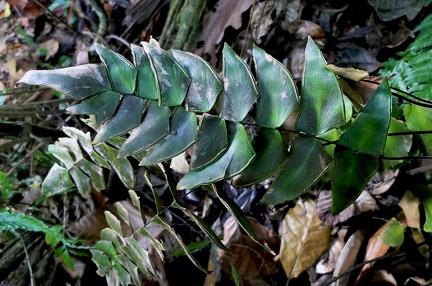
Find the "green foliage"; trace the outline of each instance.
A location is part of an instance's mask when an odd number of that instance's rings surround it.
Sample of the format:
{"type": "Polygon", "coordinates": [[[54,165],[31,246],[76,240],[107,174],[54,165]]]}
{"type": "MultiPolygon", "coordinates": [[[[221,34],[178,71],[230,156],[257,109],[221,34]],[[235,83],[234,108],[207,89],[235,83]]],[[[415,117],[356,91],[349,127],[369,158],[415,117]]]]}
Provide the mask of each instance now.
{"type": "MultiPolygon", "coordinates": [[[[430,105],[432,100],[432,83],[430,74],[432,55],[432,39],[430,36],[432,32],[432,14],[425,18],[419,26],[413,32],[419,32],[415,39],[404,52],[398,53],[399,58],[392,58],[383,64],[384,68],[380,71],[380,75],[389,76],[393,75],[390,79],[390,84],[394,87],[409,93],[416,97],[412,100],[416,102],[425,103],[430,105]]],[[[402,105],[403,109],[403,116],[405,117],[408,128],[413,131],[425,131],[430,130],[432,114],[432,109],[428,107],[411,104],[402,105]]],[[[428,155],[432,155],[432,135],[427,134],[420,135],[425,150],[428,155]]],[[[399,112],[395,117],[402,117],[402,112],[399,112]]]]}
{"type": "Polygon", "coordinates": [[[8,231],[17,230],[22,231],[41,232],[45,234],[45,241],[55,252],[55,257],[61,257],[66,266],[73,270],[74,267],[71,259],[69,253],[72,252],[76,255],[86,255],[82,250],[90,249],[89,247],[76,245],[74,242],[61,235],[62,227],[58,225],[50,227],[48,226],[42,221],[32,216],[22,213],[13,211],[9,209],[0,209],[0,231],[8,231]]]}
{"type": "MultiPolygon", "coordinates": [[[[149,280],[155,274],[155,270],[151,261],[148,251],[141,246],[133,236],[143,232],[144,228],[133,231],[132,235],[125,237],[123,233],[120,220],[111,213],[106,210],[105,215],[109,227],[101,231],[101,239],[96,243],[94,248],[90,250],[92,254],[92,259],[98,267],[97,273],[101,276],[106,276],[108,285],[142,285],[139,274],[149,280]]],[[[117,211],[125,224],[131,227],[127,210],[121,204],[116,203],[117,211]]],[[[160,254],[163,249],[162,245],[155,240],[151,241],[160,254]]],[[[136,203],[139,201],[133,200],[134,204],[139,207],[136,203]]]]}
{"type": "MultiPolygon", "coordinates": [[[[385,77],[374,94],[366,103],[352,102],[343,94],[336,75],[329,69],[318,47],[309,37],[306,49],[304,75],[300,94],[286,67],[258,47],[253,48],[254,74],[244,61],[228,46],[224,45],[222,81],[211,66],[201,58],[186,52],[161,50],[157,42],[142,43],[143,47],[131,46],[133,63],[101,45],[94,47],[103,63],[49,71],[29,71],[19,82],[47,86],[79,101],[76,105],[69,108],[71,112],[90,115],[97,133],[95,139],[74,128],[63,128],[69,138],[62,138],[48,149],[60,161],[50,171],[43,184],[43,193],[49,195],[65,192],[75,187],[85,197],[90,189],[104,190],[103,167],[115,171],[128,189],[133,189],[135,180],[132,168],[126,156],[131,156],[147,168],[146,177],[149,184],[148,175],[157,165],[164,174],[173,198],[171,206],[182,211],[192,219],[215,245],[227,250],[211,228],[177,201],[176,190],[191,189],[207,185],[252,239],[258,241],[248,220],[239,207],[215,187],[214,182],[231,178],[234,186],[248,186],[272,177],[272,185],[262,199],[263,203],[278,204],[297,198],[319,181],[330,179],[333,192],[333,213],[339,213],[355,200],[379,168],[394,168],[403,163],[402,159],[391,163],[381,160],[383,156],[404,157],[411,151],[412,135],[388,136],[388,132],[427,130],[429,123],[420,117],[432,115],[430,109],[413,104],[405,105],[406,122],[398,120],[399,108],[392,109],[392,94],[388,81],[385,77]],[[178,182],[174,182],[161,163],[169,160],[184,152],[190,155],[190,169],[178,182]],[[284,128],[287,118],[296,119],[292,131],[284,128]],[[357,106],[359,110],[354,112],[352,106],[357,106]]],[[[107,275],[109,281],[125,284],[137,281],[137,270],[146,277],[152,273],[152,265],[135,257],[130,251],[136,247],[133,237],[124,237],[117,219],[107,214],[110,229],[104,230],[102,239],[91,252],[101,275],[107,275]]],[[[160,216],[163,208],[154,191],[157,213],[150,221],[163,227],[176,238],[185,253],[197,267],[203,270],[171,226],[164,222],[160,216]]],[[[399,82],[413,91],[416,87],[408,79],[399,82]]],[[[412,63],[397,64],[406,68],[418,59],[406,56],[412,63]]],[[[432,147],[432,142],[422,138],[427,150],[432,147]]],[[[426,38],[420,37],[422,49],[426,38]]],[[[145,233],[145,228],[141,228],[137,233],[145,233]]],[[[125,213],[122,220],[128,221],[125,213]]]]}
{"type": "MultiPolygon", "coordinates": [[[[344,110],[349,107],[334,73],[328,69],[321,53],[310,38],[306,50],[304,77],[300,96],[291,76],[284,66],[258,47],[253,48],[256,79],[244,61],[228,46],[223,47],[223,93],[222,85],[213,69],[202,59],[192,54],[178,51],[167,52],[161,49],[155,41],[143,43],[143,48],[132,46],[133,64],[121,56],[97,44],[95,49],[101,58],[102,64],[92,64],[55,71],[29,71],[19,82],[47,86],[81,101],[69,109],[72,113],[95,114],[97,134],[92,143],[88,135],[68,134],[70,144],[77,146],[79,138],[85,152],[80,152],[79,148],[69,148],[63,138],[49,149],[63,163],[53,167],[44,183],[44,190],[57,193],[76,186],[83,196],[91,186],[98,190],[103,188],[100,168],[113,168],[128,188],[132,188],[134,180],[128,161],[123,157],[132,155],[140,161],[140,165],[149,166],[169,160],[191,147],[191,170],[178,182],[177,189],[191,189],[220,180],[234,177],[234,184],[244,186],[253,184],[275,175],[274,183],[263,201],[274,205],[297,197],[310,188],[320,179],[332,163],[332,158],[323,144],[323,135],[330,130],[344,126],[353,112],[344,110]],[[299,112],[294,132],[298,134],[298,138],[292,142],[283,134],[284,130],[280,127],[295,111],[299,112]],[[246,116],[254,116],[250,111],[256,102],[257,110],[254,130],[257,134],[251,143],[243,122],[246,116]],[[111,139],[129,134],[116,148],[109,144],[111,139]],[[53,188],[52,182],[62,181],[61,188],[53,188]],[[270,157],[276,160],[265,160],[270,157]]],[[[389,114],[390,106],[388,85],[383,85],[374,98],[359,114],[349,129],[352,135],[342,135],[341,144],[354,151],[375,156],[382,156],[390,119],[389,114]],[[360,132],[364,128],[375,132],[371,136],[360,132]],[[383,113],[377,109],[379,104],[387,112],[383,113]],[[373,116],[378,113],[382,114],[378,119],[373,116]],[[371,146],[377,146],[375,150],[370,150],[371,146]]],[[[341,206],[335,210],[340,211],[359,195],[352,191],[348,200],[339,201],[338,195],[333,200],[341,206]]],[[[333,185],[343,188],[338,182],[347,179],[341,176],[332,176],[333,185]]],[[[360,187],[365,184],[370,174],[369,170],[366,176],[362,177],[360,187]]]]}
{"type": "Polygon", "coordinates": [[[390,246],[393,247],[398,247],[402,245],[404,241],[404,228],[402,224],[394,218],[392,218],[389,224],[381,234],[380,239],[390,246]]]}

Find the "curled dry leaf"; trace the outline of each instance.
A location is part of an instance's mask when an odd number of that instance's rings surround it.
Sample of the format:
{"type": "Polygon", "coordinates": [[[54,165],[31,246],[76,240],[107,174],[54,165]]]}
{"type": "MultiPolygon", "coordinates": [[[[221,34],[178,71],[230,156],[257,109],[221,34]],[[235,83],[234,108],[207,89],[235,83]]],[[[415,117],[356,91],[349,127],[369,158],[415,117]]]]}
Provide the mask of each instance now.
{"type": "MultiPolygon", "coordinates": [[[[335,267],[333,274],[333,277],[337,277],[344,273],[353,267],[357,259],[358,253],[361,246],[365,237],[365,232],[359,229],[355,233],[351,235],[343,248],[337,261],[335,267]]],[[[336,282],[336,286],[342,286],[347,285],[349,278],[349,274],[339,278],[336,282]]]]}
{"type": "Polygon", "coordinates": [[[376,201],[367,191],[363,191],[354,203],[340,213],[336,215],[332,215],[331,209],[332,203],[331,191],[326,191],[324,190],[319,192],[317,203],[317,215],[326,225],[333,226],[346,221],[347,220],[352,217],[368,211],[376,210],[378,207],[376,201]]]}
{"type": "Polygon", "coordinates": [[[320,256],[327,250],[330,244],[330,233],[331,229],[327,226],[323,225],[319,217],[315,214],[316,210],[316,203],[312,200],[308,199],[304,201],[299,199],[294,208],[290,209],[283,220],[283,231],[281,235],[281,240],[280,257],[282,265],[288,278],[296,278],[304,271],[315,263],[320,256]]]}
{"type": "Polygon", "coordinates": [[[395,181],[397,176],[399,173],[399,169],[395,170],[396,171],[389,169],[383,172],[379,172],[374,175],[369,181],[366,186],[366,189],[373,195],[380,195],[388,191],[395,181]]]}
{"type": "Polygon", "coordinates": [[[345,229],[341,229],[338,233],[338,238],[332,242],[332,244],[328,252],[326,252],[323,256],[318,262],[315,268],[315,272],[322,275],[325,274],[331,273],[334,271],[336,263],[337,262],[343,248],[344,248],[346,231],[345,229]]]}
{"type": "MultiPolygon", "coordinates": [[[[231,216],[227,220],[223,226],[224,238],[222,241],[231,251],[231,256],[222,250],[218,249],[217,252],[218,261],[222,261],[222,270],[227,273],[231,273],[231,264],[235,267],[241,283],[249,283],[261,281],[267,276],[277,272],[276,263],[272,254],[265,251],[261,246],[256,243],[248,236],[244,234],[235,219],[231,216]]],[[[259,241],[266,244],[271,248],[276,248],[279,243],[278,237],[274,234],[272,230],[260,224],[255,219],[249,218],[250,222],[259,241]]]]}

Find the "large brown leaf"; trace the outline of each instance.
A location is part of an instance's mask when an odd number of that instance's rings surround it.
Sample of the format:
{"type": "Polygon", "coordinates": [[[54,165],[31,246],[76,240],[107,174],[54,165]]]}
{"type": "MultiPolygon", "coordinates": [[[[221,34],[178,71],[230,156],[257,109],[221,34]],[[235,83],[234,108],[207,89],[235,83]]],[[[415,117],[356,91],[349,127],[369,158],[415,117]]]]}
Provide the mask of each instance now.
{"type": "Polygon", "coordinates": [[[213,66],[215,66],[215,46],[219,44],[222,40],[226,28],[230,26],[235,29],[239,29],[242,24],[242,13],[249,9],[254,3],[254,0],[220,0],[215,13],[211,15],[206,25],[201,37],[204,42],[203,50],[203,54],[207,54],[211,56],[211,61],[213,66]]]}
{"type": "Polygon", "coordinates": [[[294,208],[290,209],[283,220],[283,231],[281,237],[281,242],[280,257],[282,265],[288,278],[296,278],[304,271],[315,263],[320,256],[329,248],[331,238],[330,233],[331,229],[323,224],[316,214],[316,204],[313,200],[307,199],[305,200],[299,199],[294,208]]]}

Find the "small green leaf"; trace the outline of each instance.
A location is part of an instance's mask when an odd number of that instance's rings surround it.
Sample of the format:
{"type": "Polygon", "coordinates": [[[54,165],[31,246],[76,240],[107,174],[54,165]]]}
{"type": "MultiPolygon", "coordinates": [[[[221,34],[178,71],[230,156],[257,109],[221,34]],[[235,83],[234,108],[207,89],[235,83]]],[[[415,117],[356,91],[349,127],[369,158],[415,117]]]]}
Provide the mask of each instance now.
{"type": "Polygon", "coordinates": [[[197,112],[208,112],[214,105],[218,96],[221,92],[223,88],[218,76],[212,67],[205,61],[201,58],[191,53],[175,50],[171,50],[173,55],[188,73],[191,78],[191,83],[187,95],[187,107],[188,111],[197,112]]]}
{"type": "Polygon", "coordinates": [[[145,116],[141,124],[134,130],[126,141],[120,149],[119,156],[123,157],[131,155],[148,148],[154,144],[159,141],[169,133],[169,108],[164,106],[160,108],[157,103],[153,101],[150,104],[145,114],[145,116]]]}
{"type": "Polygon", "coordinates": [[[171,133],[146,150],[143,159],[139,164],[143,166],[150,165],[154,165],[162,161],[170,159],[183,152],[196,141],[197,135],[197,119],[195,113],[187,112],[183,107],[179,107],[174,114],[171,120],[171,133]]]}
{"type": "Polygon", "coordinates": [[[159,85],[155,69],[152,62],[147,54],[142,47],[137,46],[132,44],[131,49],[133,57],[133,60],[137,70],[137,86],[136,95],[142,98],[153,100],[157,100],[160,95],[159,85]]]}
{"type": "Polygon", "coordinates": [[[117,92],[113,91],[105,91],[85,100],[79,104],[66,108],[69,112],[77,114],[85,114],[90,115],[94,114],[96,119],[96,124],[100,125],[101,124],[112,117],[116,110],[121,98],[121,94],[117,92]]]}
{"type": "Polygon", "coordinates": [[[383,153],[387,138],[388,129],[390,124],[391,114],[391,91],[387,79],[383,79],[373,96],[368,100],[361,112],[357,117],[355,121],[341,136],[338,142],[338,144],[346,147],[352,150],[373,155],[382,155],[383,153]]]}
{"type": "Polygon", "coordinates": [[[246,132],[243,126],[234,122],[227,122],[228,140],[228,149],[221,157],[212,164],[200,170],[188,172],[179,182],[177,188],[178,189],[191,189],[201,185],[212,183],[225,178],[229,178],[238,174],[244,170],[252,161],[256,155],[253,149],[246,132]]]}
{"type": "Polygon", "coordinates": [[[101,61],[106,65],[111,81],[114,90],[120,93],[125,94],[133,94],[135,90],[137,71],[135,68],[127,59],[104,46],[99,44],[95,44],[94,48],[100,57],[101,61]]]}
{"type": "Polygon", "coordinates": [[[120,202],[118,202],[114,203],[115,206],[118,214],[123,221],[130,227],[129,218],[129,214],[127,210],[120,202]]]}
{"type": "Polygon", "coordinates": [[[104,143],[95,146],[95,150],[100,154],[101,154],[104,159],[108,161],[119,177],[125,186],[129,189],[134,189],[135,184],[135,180],[134,171],[132,167],[130,162],[125,158],[118,158],[118,150],[111,147],[104,143]]]}
{"type": "Polygon", "coordinates": [[[62,146],[50,144],[48,148],[49,153],[53,155],[56,158],[62,163],[63,163],[66,168],[69,169],[73,167],[75,163],[74,159],[69,152],[68,148],[62,146]]]}
{"type": "MultiPolygon", "coordinates": [[[[412,131],[430,131],[432,123],[432,108],[424,107],[413,104],[408,104],[404,110],[404,114],[408,128],[412,131]]],[[[421,134],[420,137],[424,146],[426,155],[432,155],[432,134],[421,134]]]]}
{"type": "Polygon", "coordinates": [[[104,252],[96,249],[89,249],[92,254],[92,261],[97,265],[98,269],[97,273],[101,276],[105,276],[107,273],[111,271],[112,265],[112,264],[108,257],[104,255],[104,252]]]}
{"type": "Polygon", "coordinates": [[[119,254],[116,258],[120,265],[121,265],[125,268],[131,279],[132,285],[141,285],[142,283],[140,278],[138,274],[138,267],[124,255],[123,254],[119,254]]]}
{"type": "Polygon", "coordinates": [[[63,147],[68,149],[69,154],[71,154],[75,163],[83,159],[83,154],[80,147],[78,142],[77,139],[73,138],[62,137],[58,139],[58,140],[55,144],[60,147],[63,147]]]}
{"type": "MultiPolygon", "coordinates": [[[[407,156],[411,148],[413,135],[408,134],[403,135],[391,136],[387,136],[386,144],[384,150],[384,157],[402,157],[407,156]]],[[[388,132],[388,133],[407,132],[408,128],[404,122],[391,118],[390,126],[388,132]]],[[[383,160],[382,162],[385,169],[393,168],[403,162],[403,160],[383,160]]]]}
{"type": "Polygon", "coordinates": [[[402,245],[404,241],[404,228],[402,224],[394,218],[391,218],[390,223],[379,236],[380,239],[387,244],[392,247],[398,247],[402,245]]]}
{"type": "Polygon", "coordinates": [[[107,254],[109,258],[114,259],[116,256],[117,255],[112,242],[111,241],[101,240],[97,242],[96,241],[95,248],[100,250],[107,254]]]}
{"type": "Polygon", "coordinates": [[[432,233],[432,193],[431,188],[422,184],[418,184],[418,189],[417,187],[418,192],[418,196],[423,206],[426,218],[425,221],[423,228],[425,232],[432,233]]]}
{"type": "Polygon", "coordinates": [[[141,273],[149,280],[155,273],[152,262],[151,262],[148,251],[143,248],[133,237],[125,237],[126,247],[121,247],[122,251],[128,249],[125,253],[128,257],[138,268],[141,273]]]}
{"type": "MultiPolygon", "coordinates": [[[[101,240],[104,240],[112,242],[115,248],[118,249],[121,245],[119,241],[119,239],[120,237],[123,241],[123,237],[122,239],[117,232],[110,228],[104,228],[101,232],[100,236],[101,240]]],[[[122,244],[124,244],[123,242],[122,244]]]]}
{"type": "Polygon", "coordinates": [[[251,239],[263,247],[267,251],[275,255],[275,253],[266,245],[260,243],[249,220],[243,212],[239,205],[233,201],[224,193],[220,191],[216,188],[214,184],[212,184],[212,191],[218,198],[231,214],[236,221],[240,226],[248,235],[251,239]]]}
{"type": "Polygon", "coordinates": [[[165,228],[170,234],[174,236],[174,237],[180,245],[185,252],[188,257],[195,266],[202,271],[207,274],[207,272],[200,264],[190,252],[186,245],[183,242],[180,236],[176,233],[174,229],[166,223],[157,215],[153,217],[151,221],[165,228]]]}
{"type": "Polygon", "coordinates": [[[72,260],[70,256],[68,251],[66,249],[62,249],[61,253],[60,257],[61,256],[63,262],[66,266],[67,267],[73,271],[74,271],[74,265],[72,260]]]}
{"type": "Polygon", "coordinates": [[[236,54],[232,48],[225,44],[223,50],[223,65],[224,87],[224,92],[222,96],[221,117],[225,119],[237,122],[241,122],[245,117],[258,97],[258,92],[251,72],[246,63],[236,54]]]}
{"type": "Polygon", "coordinates": [[[268,178],[279,170],[284,164],[289,155],[287,147],[284,143],[281,134],[275,129],[261,128],[258,135],[254,139],[252,143],[254,150],[257,150],[257,155],[254,161],[244,170],[234,178],[233,183],[234,187],[242,187],[258,183],[268,178]],[[270,161],[269,158],[273,158],[270,161]]]}
{"type": "Polygon", "coordinates": [[[93,142],[95,144],[99,143],[104,142],[116,136],[122,135],[131,130],[139,125],[141,121],[141,117],[144,110],[144,101],[142,98],[135,96],[125,96],[122,101],[116,113],[112,118],[99,128],[98,133],[93,142]]]}
{"type": "Polygon", "coordinates": [[[133,190],[129,190],[128,192],[131,199],[132,204],[140,211],[141,209],[141,204],[139,198],[139,197],[135,191],[133,190]]]}
{"type": "Polygon", "coordinates": [[[177,202],[172,202],[172,206],[183,211],[187,216],[193,220],[196,224],[207,236],[212,242],[216,244],[216,246],[223,250],[227,252],[230,252],[228,248],[224,245],[220,239],[207,223],[204,220],[199,217],[195,215],[190,211],[185,208],[180,206],[177,202]]]}
{"type": "MultiPolygon", "coordinates": [[[[191,243],[187,245],[188,250],[192,253],[198,252],[205,248],[211,244],[211,241],[207,239],[206,239],[191,243]]],[[[174,258],[186,255],[185,251],[181,248],[179,249],[170,255],[170,258],[174,258]]]]}
{"type": "Polygon", "coordinates": [[[339,213],[356,200],[359,195],[360,195],[369,179],[377,172],[379,164],[379,158],[366,154],[355,152],[342,146],[337,145],[335,149],[335,162],[332,180],[332,203],[333,201],[332,212],[335,214],[339,213]]]}
{"type": "Polygon", "coordinates": [[[120,235],[120,237],[123,237],[123,234],[120,221],[110,212],[108,211],[104,211],[105,217],[107,222],[111,229],[112,229],[120,235]]]}
{"type": "Polygon", "coordinates": [[[275,179],[269,190],[264,196],[262,200],[265,204],[279,204],[296,198],[312,187],[321,177],[330,165],[332,161],[331,157],[326,151],[318,139],[311,137],[306,137],[298,136],[293,144],[290,156],[275,179]]]}
{"type": "Polygon", "coordinates": [[[83,159],[76,163],[77,168],[78,167],[90,178],[92,186],[98,191],[103,190],[106,188],[105,183],[105,181],[103,173],[103,169],[98,166],[95,164],[85,159],[83,159]]]}
{"type": "Polygon", "coordinates": [[[162,212],[163,211],[162,204],[161,200],[159,196],[154,188],[152,182],[151,184],[150,174],[148,170],[144,172],[144,178],[147,184],[150,188],[152,192],[154,199],[155,203],[156,211],[158,214],[162,212]]]}
{"type": "Polygon", "coordinates": [[[223,154],[227,147],[228,142],[227,135],[227,130],[225,121],[219,117],[207,114],[204,114],[202,120],[197,142],[193,145],[192,149],[191,160],[191,170],[201,169],[206,166],[213,162],[223,154]]]}
{"type": "MultiPolygon", "coordinates": [[[[126,286],[131,285],[131,278],[129,274],[123,266],[116,260],[114,262],[113,269],[114,271],[110,274],[116,276],[116,280],[120,280],[120,284],[123,286],[126,286]]],[[[111,282],[111,283],[107,281],[108,283],[106,284],[111,285],[119,285],[119,283],[118,282],[114,283],[111,282]]]]}
{"type": "Polygon", "coordinates": [[[90,96],[104,92],[111,89],[109,79],[107,74],[106,67],[102,64],[89,64],[84,65],[53,70],[34,70],[26,72],[22,78],[17,83],[24,83],[34,85],[39,85],[51,88],[58,91],[67,96],[77,99],[84,99],[90,96]]]}
{"type": "Polygon", "coordinates": [[[60,237],[59,233],[62,229],[62,226],[58,225],[56,225],[50,228],[52,231],[46,233],[45,236],[45,242],[53,249],[55,249],[57,246],[62,240],[61,235],[60,237]]]}
{"type": "Polygon", "coordinates": [[[253,50],[253,56],[255,65],[257,81],[260,94],[260,98],[258,102],[258,108],[256,120],[256,124],[272,128],[281,126],[286,119],[296,110],[298,103],[298,93],[292,77],[283,64],[279,62],[274,58],[261,49],[254,45],[253,50]]]}
{"type": "Polygon", "coordinates": [[[70,177],[67,169],[62,167],[55,163],[46,176],[42,185],[42,194],[48,196],[52,196],[57,194],[61,194],[69,190],[75,186],[70,177]]]}
{"type": "Polygon", "coordinates": [[[346,123],[345,116],[343,94],[336,76],[330,69],[326,68],[326,63],[321,52],[310,36],[308,40],[305,53],[305,62],[303,74],[302,90],[302,94],[300,98],[301,108],[300,114],[296,126],[296,130],[303,132],[310,135],[317,135],[322,134],[331,129],[341,126],[346,123]]]}
{"type": "Polygon", "coordinates": [[[76,166],[73,166],[69,171],[72,178],[74,182],[76,187],[83,198],[89,199],[90,198],[91,186],[91,182],[89,177],[76,166]]]}
{"type": "Polygon", "coordinates": [[[90,132],[85,133],[77,128],[64,126],[62,129],[65,134],[70,137],[76,139],[79,143],[80,141],[80,146],[88,153],[94,152],[93,151],[93,147],[91,143],[91,141],[90,132]]]}
{"type": "Polygon", "coordinates": [[[188,74],[176,60],[169,53],[154,45],[145,42],[141,42],[145,51],[150,57],[156,71],[160,87],[160,91],[159,106],[177,106],[181,105],[186,95],[190,82],[190,78],[188,74]]]}
{"type": "Polygon", "coordinates": [[[162,243],[158,240],[144,227],[142,227],[136,232],[138,233],[149,239],[152,245],[155,249],[159,255],[163,262],[164,257],[163,252],[165,249],[162,243]]]}
{"type": "Polygon", "coordinates": [[[239,277],[237,271],[237,270],[233,263],[231,263],[231,272],[235,285],[238,286],[240,285],[239,277]]]}

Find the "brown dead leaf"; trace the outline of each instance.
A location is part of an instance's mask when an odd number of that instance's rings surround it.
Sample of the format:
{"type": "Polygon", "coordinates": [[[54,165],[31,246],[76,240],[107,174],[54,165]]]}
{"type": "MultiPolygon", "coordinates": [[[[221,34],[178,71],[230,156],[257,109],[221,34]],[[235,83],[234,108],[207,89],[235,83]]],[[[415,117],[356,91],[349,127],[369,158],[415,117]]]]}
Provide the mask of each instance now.
{"type": "MultiPolygon", "coordinates": [[[[385,255],[390,248],[391,247],[380,238],[382,233],[390,226],[392,220],[390,220],[387,222],[377,230],[373,236],[369,239],[364,260],[365,261],[381,257],[381,256],[385,255]]],[[[363,281],[368,275],[374,265],[374,261],[365,265],[362,269],[356,281],[355,285],[361,285],[363,281]]],[[[406,220],[404,216],[403,212],[398,214],[397,219],[399,221],[406,227],[406,220]]]]}
{"type": "MultiPolygon", "coordinates": [[[[222,241],[231,251],[231,256],[219,248],[217,251],[217,260],[222,262],[222,270],[228,274],[231,274],[231,264],[235,267],[241,283],[255,283],[263,280],[263,278],[277,272],[276,262],[273,255],[265,251],[261,246],[256,243],[248,236],[244,234],[235,219],[231,216],[227,220],[223,226],[224,238],[222,241]]],[[[271,248],[275,248],[279,245],[279,240],[272,230],[260,224],[255,220],[251,218],[249,220],[259,241],[266,244],[271,248]]]]}
{"type": "Polygon", "coordinates": [[[24,16],[30,20],[33,20],[42,15],[45,13],[45,9],[40,5],[44,5],[48,6],[50,4],[45,0],[39,0],[38,3],[36,1],[22,0],[7,0],[11,7],[17,8],[24,16]]]}
{"type": "Polygon", "coordinates": [[[316,273],[321,275],[331,273],[334,271],[336,264],[343,248],[345,244],[345,240],[346,230],[342,229],[338,231],[338,238],[332,242],[332,244],[328,251],[326,252],[316,265],[315,270],[316,273]]]}
{"type": "Polygon", "coordinates": [[[366,77],[363,81],[353,83],[353,88],[356,92],[362,96],[363,100],[363,102],[367,102],[367,101],[375,92],[378,86],[381,82],[383,78],[376,76],[368,76],[370,77],[366,77]],[[376,83],[371,83],[371,82],[375,82],[376,83]]]}
{"type": "Polygon", "coordinates": [[[289,210],[283,221],[283,232],[281,235],[281,240],[280,257],[282,265],[288,278],[296,278],[309,267],[329,248],[330,242],[330,227],[323,225],[321,221],[316,214],[316,203],[310,199],[304,200],[299,199],[295,207],[289,210]]]}
{"type": "Polygon", "coordinates": [[[41,46],[38,47],[46,49],[46,53],[45,60],[46,61],[51,58],[58,52],[59,48],[59,42],[58,42],[55,40],[51,39],[47,41],[39,45],[41,46]]]}
{"type": "Polygon", "coordinates": [[[407,191],[402,198],[399,203],[399,205],[402,209],[406,218],[407,222],[407,226],[414,228],[420,228],[420,212],[419,210],[420,200],[409,191],[407,191]]]}
{"type": "MultiPolygon", "coordinates": [[[[364,231],[359,229],[355,233],[351,235],[343,248],[337,261],[335,267],[333,274],[333,277],[337,277],[343,273],[344,273],[353,267],[357,259],[358,253],[361,246],[363,242],[365,235],[364,231]]],[[[341,277],[336,281],[336,286],[342,286],[347,285],[349,278],[349,274],[341,277]]]]}
{"type": "Polygon", "coordinates": [[[306,40],[308,36],[312,37],[313,39],[324,38],[325,38],[325,33],[319,25],[311,21],[303,20],[299,20],[295,21],[289,26],[288,31],[293,34],[294,34],[296,39],[299,40],[306,40]]]}
{"type": "Polygon", "coordinates": [[[377,172],[369,181],[366,186],[366,189],[373,195],[379,195],[383,194],[388,191],[395,181],[398,174],[399,174],[399,170],[393,170],[389,169],[382,172],[377,172]]]}
{"type": "Polygon", "coordinates": [[[354,216],[366,212],[374,210],[378,208],[376,201],[367,191],[363,191],[353,204],[349,206],[340,213],[334,216],[331,211],[332,206],[332,202],[331,191],[322,190],[319,193],[317,201],[317,215],[325,224],[330,226],[334,226],[345,221],[354,216]]]}
{"type": "Polygon", "coordinates": [[[215,51],[215,46],[219,44],[222,40],[224,35],[225,29],[230,26],[236,29],[240,28],[242,24],[242,13],[249,9],[254,3],[254,0],[220,0],[217,5],[216,12],[211,15],[202,33],[201,38],[204,42],[203,50],[203,54],[207,54],[211,56],[211,61],[214,67],[216,62],[215,51]]]}

